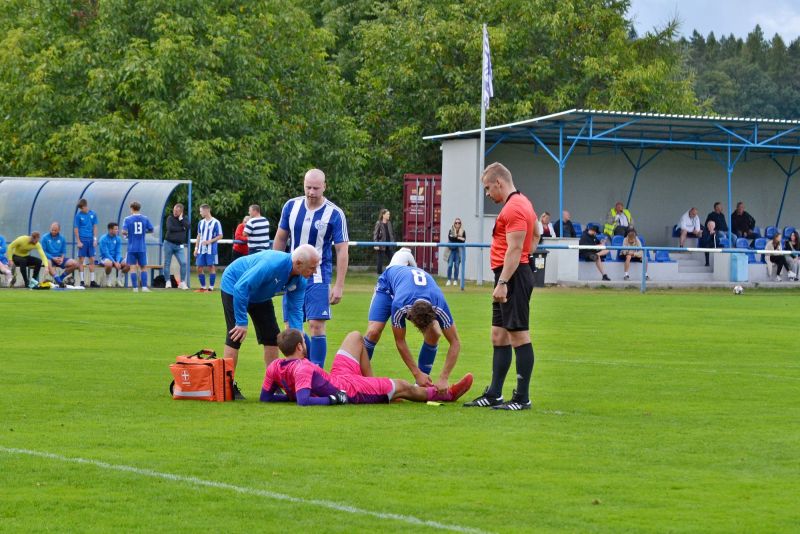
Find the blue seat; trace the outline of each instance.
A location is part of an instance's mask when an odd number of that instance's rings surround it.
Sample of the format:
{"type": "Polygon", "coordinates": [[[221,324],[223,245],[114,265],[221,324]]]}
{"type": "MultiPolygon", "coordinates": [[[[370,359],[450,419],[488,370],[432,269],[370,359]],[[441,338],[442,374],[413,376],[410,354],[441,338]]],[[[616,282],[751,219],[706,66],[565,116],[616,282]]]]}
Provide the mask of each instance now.
{"type": "Polygon", "coordinates": [[[597,228],[598,236],[603,230],[603,225],[597,222],[588,222],[586,225],[586,229],[590,226],[594,226],[597,228]]]}
{"type": "Polygon", "coordinates": [[[655,253],[655,261],[658,263],[672,263],[675,261],[670,258],[668,251],[662,250],[656,250],[655,253]]]}
{"type": "MultiPolygon", "coordinates": [[[[616,236],[612,236],[610,246],[619,247],[623,245],[624,237],[619,235],[614,235],[616,236]]],[[[611,252],[615,257],[615,261],[620,262],[624,261],[624,258],[621,257],[619,250],[611,252]]]]}
{"type": "Polygon", "coordinates": [[[730,242],[728,238],[727,237],[723,237],[719,239],[719,244],[722,245],[723,248],[730,248],[730,242]]]}
{"type": "Polygon", "coordinates": [[[757,238],[763,237],[761,231],[760,227],[756,226],[755,226],[753,230],[754,237],[757,238]]]}
{"type": "Polygon", "coordinates": [[[581,237],[583,232],[582,227],[583,226],[579,223],[573,222],[573,227],[575,231],[576,237],[580,238],[581,237]]]}
{"type": "MultiPolygon", "coordinates": [[[[754,246],[756,250],[764,250],[766,247],[768,240],[767,238],[757,238],[755,241],[754,246]]],[[[766,263],[765,255],[763,254],[762,254],[760,259],[760,263],[766,263]]]]}
{"type": "Polygon", "coordinates": [[[746,238],[741,238],[741,237],[736,240],[735,248],[742,249],[749,249],[750,247],[750,243],[748,239],[746,238]]]}
{"type": "MultiPolygon", "coordinates": [[[[644,247],[646,246],[646,242],[644,237],[640,236],[638,236],[639,239],[641,243],[642,247],[644,247]]],[[[652,257],[650,255],[650,251],[646,251],[647,259],[649,261],[653,260],[652,259],[652,257]]]]}
{"type": "Polygon", "coordinates": [[[783,229],[783,238],[784,240],[788,240],[792,232],[796,231],[795,227],[792,226],[788,226],[783,229]]]}
{"type": "Polygon", "coordinates": [[[765,228],[765,232],[764,237],[771,240],[778,231],[776,227],[774,226],[768,226],[765,228]]]}
{"type": "Polygon", "coordinates": [[[672,233],[672,237],[675,238],[680,238],[680,229],[679,225],[674,225],[673,228],[672,233]]]}

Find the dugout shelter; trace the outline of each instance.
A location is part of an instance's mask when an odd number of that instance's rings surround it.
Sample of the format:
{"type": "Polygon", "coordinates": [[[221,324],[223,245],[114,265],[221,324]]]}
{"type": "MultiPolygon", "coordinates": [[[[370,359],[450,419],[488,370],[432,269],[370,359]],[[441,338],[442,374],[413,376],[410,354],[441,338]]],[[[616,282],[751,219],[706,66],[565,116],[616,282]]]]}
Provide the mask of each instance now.
{"type": "MultiPolygon", "coordinates": [[[[111,179],[55,178],[34,178],[0,177],[0,234],[10,241],[21,235],[39,231],[43,236],[48,233],[52,221],[60,222],[61,233],[67,240],[67,254],[74,258],[76,250],[73,228],[73,220],[79,199],[86,198],[90,208],[98,214],[98,239],[107,232],[107,224],[112,221],[120,224],[130,212],[128,204],[137,200],[142,206],[141,213],[149,217],[154,227],[154,232],[146,236],[149,264],[163,263],[163,234],[162,229],[167,202],[179,186],[185,185],[188,189],[186,212],[191,217],[191,194],[192,182],[187,180],[133,180],[111,179]]],[[[187,261],[189,251],[187,246],[187,261]]]]}
{"type": "MultiPolygon", "coordinates": [[[[800,168],[800,121],[792,120],[641,113],[598,110],[574,109],[523,121],[485,128],[485,164],[500,161],[511,170],[517,187],[531,199],[538,214],[548,210],[554,222],[560,220],[563,209],[569,210],[575,223],[602,222],[616,201],[621,201],[632,213],[637,229],[650,246],[674,246],[678,241],[672,237],[672,228],[690,207],[697,207],[702,223],[716,201],[722,201],[730,225],[730,213],[740,199],[762,230],[768,226],[800,226],[800,197],[792,179],[800,168]]],[[[469,242],[489,242],[498,207],[488,200],[484,205],[483,235],[479,235],[479,215],[483,198],[479,175],[480,129],[428,136],[423,139],[442,143],[442,236],[456,217],[461,217],[469,242]]],[[[466,264],[468,278],[475,279],[478,273],[477,251],[466,264]]],[[[492,280],[484,253],[482,279],[492,280]]],[[[548,281],[558,281],[562,273],[548,273],[548,281]]],[[[440,261],[440,273],[447,267],[440,261]]]]}

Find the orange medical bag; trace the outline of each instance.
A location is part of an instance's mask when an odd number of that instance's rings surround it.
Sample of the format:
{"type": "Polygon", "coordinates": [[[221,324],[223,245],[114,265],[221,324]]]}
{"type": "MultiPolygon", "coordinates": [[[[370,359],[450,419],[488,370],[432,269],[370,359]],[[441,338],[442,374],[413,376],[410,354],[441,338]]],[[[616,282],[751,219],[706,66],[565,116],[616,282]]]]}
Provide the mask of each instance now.
{"type": "Polygon", "coordinates": [[[203,400],[220,402],[233,400],[234,365],[232,358],[217,359],[215,351],[205,349],[191,355],[178,356],[175,363],[169,366],[174,379],[170,385],[170,389],[173,399],[184,400],[203,400]]]}

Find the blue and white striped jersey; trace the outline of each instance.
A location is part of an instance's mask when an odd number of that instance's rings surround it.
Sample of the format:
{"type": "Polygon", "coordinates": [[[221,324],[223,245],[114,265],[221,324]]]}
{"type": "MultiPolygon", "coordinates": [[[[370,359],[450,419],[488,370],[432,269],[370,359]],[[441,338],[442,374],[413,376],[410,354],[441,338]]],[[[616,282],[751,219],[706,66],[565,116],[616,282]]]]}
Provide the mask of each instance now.
{"type": "Polygon", "coordinates": [[[287,231],[291,240],[292,250],[301,244],[309,244],[313,246],[320,252],[322,259],[320,264],[310,281],[314,283],[330,283],[332,276],[332,249],[333,245],[349,241],[346,220],[344,213],[338,206],[326,199],[321,207],[311,211],[307,209],[304,195],[288,200],[282,210],[279,228],[287,231]]]}
{"type": "MultiPolygon", "coordinates": [[[[223,234],[221,224],[216,218],[212,217],[208,220],[202,219],[198,222],[198,241],[206,241],[223,234]]],[[[210,245],[205,245],[201,246],[197,244],[198,253],[203,254],[210,254],[217,255],[218,243],[215,242],[210,245]]]]}

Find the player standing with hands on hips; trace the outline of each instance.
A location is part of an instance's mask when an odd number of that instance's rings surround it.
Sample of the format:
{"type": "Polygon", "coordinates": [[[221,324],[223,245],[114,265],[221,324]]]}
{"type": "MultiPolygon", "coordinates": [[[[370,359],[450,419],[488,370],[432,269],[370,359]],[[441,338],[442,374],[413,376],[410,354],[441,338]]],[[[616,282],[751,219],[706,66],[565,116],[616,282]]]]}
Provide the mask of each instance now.
{"type": "Polygon", "coordinates": [[[524,410],[532,408],[529,397],[530,381],[534,364],[534,354],[529,331],[530,299],[535,279],[529,265],[529,256],[539,237],[536,223],[537,217],[531,203],[514,185],[510,171],[497,161],[486,168],[481,178],[486,195],[498,204],[503,204],[493,229],[490,253],[490,265],[494,273],[495,280],[492,309],[492,343],[494,347],[492,381],[481,396],[463,406],[470,407],[489,407],[502,410],[524,410]],[[511,400],[505,403],[502,394],[503,384],[512,361],[512,346],[516,356],[517,386],[511,400]]]}
{"type": "MultiPolygon", "coordinates": [[[[285,251],[288,238],[291,238],[292,251],[305,244],[313,246],[321,256],[321,262],[309,280],[305,295],[304,316],[308,323],[310,338],[308,352],[309,361],[323,368],[327,350],[326,323],[331,317],[331,306],[340,303],[349,260],[347,223],[344,212],[336,205],[324,197],[326,186],[325,174],[320,169],[311,169],[305,174],[304,181],[305,195],[291,199],[283,207],[278,229],[273,242],[273,250],[285,251]],[[332,246],[336,251],[336,259],[337,271],[334,286],[330,286],[332,275],[332,246]]],[[[286,318],[286,310],[284,305],[284,318],[286,318]]]]}

